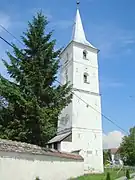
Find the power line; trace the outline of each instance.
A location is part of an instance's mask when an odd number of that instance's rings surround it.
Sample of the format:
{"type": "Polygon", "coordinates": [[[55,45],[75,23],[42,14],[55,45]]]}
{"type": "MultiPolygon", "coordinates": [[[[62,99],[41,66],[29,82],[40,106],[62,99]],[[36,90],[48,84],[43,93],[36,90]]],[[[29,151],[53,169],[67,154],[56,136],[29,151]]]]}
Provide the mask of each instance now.
{"type": "Polygon", "coordinates": [[[0,39],[1,39],[6,43],[13,48],[14,48],[13,45],[4,38],[1,36],[0,35],[0,39]]]}
{"type": "Polygon", "coordinates": [[[4,30],[9,34],[21,44],[24,46],[24,44],[15,36],[4,27],[4,26],[0,24],[0,27],[4,30]]]}
{"type": "MultiPolygon", "coordinates": [[[[103,117],[114,125],[121,130],[127,134],[130,134],[128,132],[118,125],[112,120],[102,113],[96,109],[91,105],[85,101],[85,100],[80,97],[74,92],[71,93],[73,94],[84,103],[89,107],[90,107],[95,111],[102,115],[102,117],[103,117]]],[[[61,85],[62,85],[57,79],[56,81],[61,85]]]]}

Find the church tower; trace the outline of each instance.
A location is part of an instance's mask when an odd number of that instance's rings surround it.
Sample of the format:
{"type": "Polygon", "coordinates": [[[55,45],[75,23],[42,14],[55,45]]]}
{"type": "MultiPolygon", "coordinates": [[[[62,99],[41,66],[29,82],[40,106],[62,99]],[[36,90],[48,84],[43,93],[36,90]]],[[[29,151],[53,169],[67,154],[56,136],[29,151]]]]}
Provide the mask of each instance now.
{"type": "Polygon", "coordinates": [[[69,152],[79,153],[84,159],[84,167],[85,173],[103,173],[103,159],[102,136],[102,118],[100,113],[101,111],[101,99],[99,91],[98,65],[98,49],[96,48],[86,40],[86,38],[81,19],[80,15],[79,8],[77,8],[76,16],[73,28],[73,32],[71,41],[63,51],[61,54],[62,67],[61,72],[61,83],[63,84],[69,81],[73,86],[73,96],[72,103],[67,106],[62,112],[59,118],[57,136],[50,140],[48,144],[54,148],[60,151],[69,152]]]}

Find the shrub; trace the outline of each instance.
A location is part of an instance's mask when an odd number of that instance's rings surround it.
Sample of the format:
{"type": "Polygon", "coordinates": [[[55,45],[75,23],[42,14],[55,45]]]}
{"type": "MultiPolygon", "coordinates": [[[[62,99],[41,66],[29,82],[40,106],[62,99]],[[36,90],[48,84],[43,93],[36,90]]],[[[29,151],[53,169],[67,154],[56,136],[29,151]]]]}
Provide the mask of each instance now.
{"type": "Polygon", "coordinates": [[[111,180],[110,173],[108,171],[106,178],[106,180],[111,180]]]}
{"type": "Polygon", "coordinates": [[[34,180],[40,180],[39,177],[35,177],[37,178],[34,180]]]}
{"type": "Polygon", "coordinates": [[[128,169],[126,172],[126,175],[127,179],[130,179],[130,174],[128,169]]]}

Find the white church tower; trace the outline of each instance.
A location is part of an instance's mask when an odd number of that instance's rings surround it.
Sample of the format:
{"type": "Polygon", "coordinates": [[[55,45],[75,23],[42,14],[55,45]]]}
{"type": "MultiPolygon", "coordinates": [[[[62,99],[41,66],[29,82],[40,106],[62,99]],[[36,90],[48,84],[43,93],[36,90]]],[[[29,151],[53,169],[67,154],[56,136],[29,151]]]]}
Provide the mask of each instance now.
{"type": "Polygon", "coordinates": [[[101,112],[101,99],[99,91],[98,65],[98,49],[96,48],[87,41],[86,38],[81,19],[79,9],[77,8],[76,16],[73,29],[73,33],[71,42],[66,47],[61,54],[62,67],[61,74],[61,83],[63,84],[69,81],[73,86],[73,96],[72,103],[70,104],[63,110],[59,119],[57,136],[50,140],[48,144],[54,148],[66,152],[70,152],[79,153],[84,159],[84,167],[85,173],[103,173],[103,159],[102,136],[102,120],[100,112],[101,112]]]}

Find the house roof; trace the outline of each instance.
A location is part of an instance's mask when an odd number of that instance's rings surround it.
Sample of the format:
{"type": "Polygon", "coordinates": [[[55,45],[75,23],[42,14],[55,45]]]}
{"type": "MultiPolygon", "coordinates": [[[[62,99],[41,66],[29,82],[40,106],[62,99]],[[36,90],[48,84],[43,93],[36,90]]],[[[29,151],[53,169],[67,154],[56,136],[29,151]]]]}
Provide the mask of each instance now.
{"type": "Polygon", "coordinates": [[[112,148],[110,149],[104,149],[104,151],[110,151],[112,155],[113,154],[116,154],[118,152],[118,148],[112,148]]]}
{"type": "Polygon", "coordinates": [[[78,160],[83,160],[83,158],[79,155],[71,153],[67,153],[61,152],[51,149],[44,148],[39,146],[25,143],[19,142],[8,140],[6,140],[0,139],[0,151],[4,152],[8,152],[25,153],[39,155],[53,156],[56,157],[71,159],[78,160]]]}
{"type": "Polygon", "coordinates": [[[71,135],[71,132],[66,132],[68,133],[64,133],[56,136],[50,140],[47,144],[51,144],[56,142],[60,142],[66,138],[70,135],[71,135]]]}
{"type": "Polygon", "coordinates": [[[111,148],[110,150],[112,154],[116,154],[118,152],[118,148],[111,148]]]}

